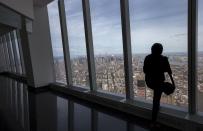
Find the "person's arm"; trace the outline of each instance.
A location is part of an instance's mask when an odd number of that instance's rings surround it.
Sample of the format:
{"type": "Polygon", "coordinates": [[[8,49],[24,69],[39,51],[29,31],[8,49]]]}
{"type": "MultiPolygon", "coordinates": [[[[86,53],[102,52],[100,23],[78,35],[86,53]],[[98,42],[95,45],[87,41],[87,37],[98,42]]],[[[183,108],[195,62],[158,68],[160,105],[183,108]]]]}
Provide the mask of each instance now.
{"type": "Polygon", "coordinates": [[[170,77],[171,81],[174,87],[175,85],[175,83],[172,76],[172,71],[170,67],[170,65],[167,57],[167,71],[170,77]]]}

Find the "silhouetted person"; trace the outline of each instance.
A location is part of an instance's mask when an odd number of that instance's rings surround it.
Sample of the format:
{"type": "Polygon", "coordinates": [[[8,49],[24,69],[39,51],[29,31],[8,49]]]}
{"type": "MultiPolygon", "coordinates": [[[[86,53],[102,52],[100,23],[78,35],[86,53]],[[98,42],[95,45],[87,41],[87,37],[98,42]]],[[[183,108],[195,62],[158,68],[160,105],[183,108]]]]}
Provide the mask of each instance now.
{"type": "Polygon", "coordinates": [[[172,76],[172,72],[167,57],[162,55],[163,50],[163,46],[159,43],[156,43],[152,45],[151,50],[151,54],[147,55],[144,61],[144,65],[143,70],[145,74],[145,79],[146,83],[149,88],[153,89],[154,93],[153,99],[152,118],[152,124],[154,125],[156,121],[160,106],[160,101],[163,90],[163,86],[162,86],[165,80],[165,76],[164,74],[166,71],[169,75],[174,86],[175,88],[174,82],[172,76]]]}

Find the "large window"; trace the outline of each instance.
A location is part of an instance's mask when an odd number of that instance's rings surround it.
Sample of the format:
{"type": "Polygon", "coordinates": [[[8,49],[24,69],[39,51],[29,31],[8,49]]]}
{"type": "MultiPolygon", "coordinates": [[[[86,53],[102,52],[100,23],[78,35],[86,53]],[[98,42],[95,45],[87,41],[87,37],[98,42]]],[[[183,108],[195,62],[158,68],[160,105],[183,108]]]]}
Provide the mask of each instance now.
{"type": "Polygon", "coordinates": [[[21,53],[20,52],[19,44],[17,38],[16,30],[13,30],[0,37],[1,41],[0,40],[1,48],[1,56],[0,56],[3,62],[2,61],[1,67],[2,65],[1,70],[3,72],[7,72],[16,73],[21,75],[25,72],[21,71],[25,69],[22,67],[22,63],[23,63],[21,58],[23,57],[21,53]]]}
{"type": "Polygon", "coordinates": [[[89,76],[87,60],[86,46],[85,37],[84,26],[83,17],[82,4],[82,0],[65,0],[66,19],[67,25],[68,34],[69,42],[70,55],[71,63],[72,75],[72,79],[73,85],[75,85],[85,87],[89,87],[89,76]]]}
{"type": "Polygon", "coordinates": [[[124,68],[123,53],[122,38],[121,23],[120,8],[120,4],[119,0],[90,0],[91,17],[92,21],[93,42],[94,44],[95,61],[96,71],[96,78],[97,86],[98,90],[102,90],[118,94],[125,94],[125,85],[124,68]]]}
{"type": "MultiPolygon", "coordinates": [[[[143,64],[144,59],[147,55],[151,53],[151,48],[152,44],[157,42],[162,44],[164,48],[164,55],[168,56],[171,67],[173,72],[173,76],[177,87],[174,94],[169,96],[163,95],[162,96],[161,102],[164,103],[180,106],[187,106],[188,102],[188,87],[187,83],[188,79],[187,64],[187,6],[187,0],[172,0],[168,1],[158,0],[130,0],[130,7],[131,29],[132,46],[132,50],[133,74],[133,81],[134,93],[136,97],[142,98],[148,100],[152,100],[153,92],[146,86],[144,81],[143,64]]],[[[166,75],[167,81],[169,77],[166,75]]]]}
{"type": "Polygon", "coordinates": [[[203,33],[203,0],[199,0],[198,16],[198,71],[197,69],[198,73],[198,80],[197,84],[198,88],[197,90],[198,98],[197,102],[198,100],[198,110],[201,112],[203,112],[203,106],[202,102],[203,98],[203,37],[202,39],[203,33]]]}
{"type": "MultiPolygon", "coordinates": [[[[162,43],[164,48],[163,55],[168,57],[172,70],[176,86],[175,92],[169,96],[163,94],[161,100],[162,104],[176,105],[176,107],[188,107],[188,88],[192,87],[194,85],[188,85],[191,81],[188,82],[188,74],[191,78],[194,76],[190,76],[191,72],[188,73],[188,67],[192,65],[194,61],[188,61],[196,50],[188,48],[188,38],[192,34],[188,28],[188,17],[194,10],[192,12],[188,12],[188,0],[129,0],[130,11],[131,39],[133,78],[133,92],[136,99],[143,99],[151,102],[153,98],[153,91],[148,88],[145,83],[145,75],[143,72],[143,63],[146,56],[151,53],[151,46],[155,43],[162,43]]],[[[78,86],[89,87],[89,73],[87,57],[87,53],[92,53],[91,51],[87,52],[86,45],[83,13],[82,2],[90,4],[90,11],[91,21],[89,21],[92,27],[93,43],[94,59],[96,70],[91,73],[94,81],[94,73],[96,73],[96,78],[97,90],[110,93],[125,95],[125,77],[123,51],[123,42],[122,37],[120,0],[91,0],[87,1],[77,0],[64,0],[65,8],[65,13],[68,35],[68,43],[63,44],[69,44],[69,52],[64,52],[70,54],[70,63],[67,63],[67,66],[71,67],[72,81],[74,86],[78,86]]],[[[63,50],[61,38],[61,29],[59,19],[60,17],[64,17],[63,15],[59,16],[57,0],[48,5],[48,7],[51,33],[54,56],[57,81],[66,81],[64,62],[63,50]]],[[[203,41],[201,37],[203,33],[203,21],[201,5],[203,5],[202,0],[199,0],[198,19],[198,60],[197,73],[198,79],[197,84],[198,106],[198,110],[202,112],[203,108],[201,100],[203,97],[203,80],[202,76],[203,72],[202,64],[203,58],[203,41]]],[[[4,44],[5,52],[8,65],[10,65],[11,54],[9,52],[8,45],[9,44],[4,44]]],[[[169,76],[165,73],[166,81],[170,81],[169,76]]],[[[87,34],[90,35],[89,28],[87,26],[87,34]]],[[[2,40],[5,43],[5,35],[2,40]]],[[[122,19],[129,18],[124,16],[122,19]]],[[[85,8],[88,14],[88,8],[85,8]]],[[[191,89],[191,93],[193,93],[192,88],[191,89]]],[[[126,22],[122,25],[125,26],[126,22]]]]}
{"type": "Polygon", "coordinates": [[[52,45],[54,61],[55,73],[56,81],[59,82],[66,83],[66,74],[64,61],[63,48],[62,44],[61,29],[59,15],[58,5],[58,1],[56,0],[54,1],[48,5],[49,24],[50,28],[51,36],[52,45]]]}

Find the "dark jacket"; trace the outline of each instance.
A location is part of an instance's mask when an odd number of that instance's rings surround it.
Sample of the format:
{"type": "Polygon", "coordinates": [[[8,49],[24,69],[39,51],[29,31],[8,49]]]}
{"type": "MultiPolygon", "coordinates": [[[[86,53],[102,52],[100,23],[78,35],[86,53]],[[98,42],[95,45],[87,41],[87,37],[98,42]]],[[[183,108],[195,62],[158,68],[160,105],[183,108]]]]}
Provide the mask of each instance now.
{"type": "Polygon", "coordinates": [[[157,87],[157,88],[160,87],[161,83],[163,83],[165,81],[165,77],[164,73],[167,72],[170,74],[172,74],[172,72],[169,64],[168,59],[166,56],[160,55],[155,55],[151,54],[147,56],[146,57],[144,61],[144,65],[143,70],[145,74],[145,80],[148,87],[153,89],[157,87]]]}

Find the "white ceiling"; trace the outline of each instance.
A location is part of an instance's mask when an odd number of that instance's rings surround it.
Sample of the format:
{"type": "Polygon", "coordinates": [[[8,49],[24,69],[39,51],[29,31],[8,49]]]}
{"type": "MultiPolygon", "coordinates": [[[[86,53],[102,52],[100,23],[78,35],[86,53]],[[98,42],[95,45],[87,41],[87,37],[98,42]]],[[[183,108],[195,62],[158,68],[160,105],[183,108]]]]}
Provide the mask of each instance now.
{"type": "Polygon", "coordinates": [[[52,1],[54,0],[33,0],[35,6],[44,6],[51,2],[52,1]]]}

